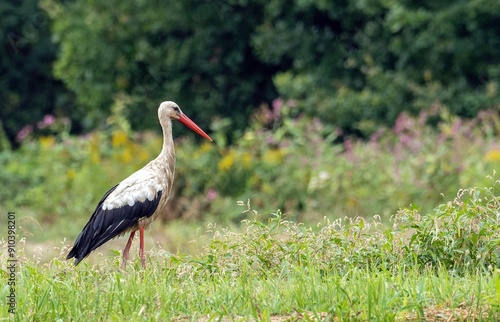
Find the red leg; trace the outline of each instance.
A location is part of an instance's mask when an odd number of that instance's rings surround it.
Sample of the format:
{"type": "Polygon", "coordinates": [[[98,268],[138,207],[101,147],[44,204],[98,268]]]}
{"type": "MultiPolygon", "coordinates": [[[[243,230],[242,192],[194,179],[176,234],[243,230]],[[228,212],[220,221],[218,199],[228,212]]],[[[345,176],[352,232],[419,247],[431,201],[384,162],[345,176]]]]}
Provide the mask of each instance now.
{"type": "Polygon", "coordinates": [[[144,252],[144,227],[140,227],[139,229],[140,237],[140,245],[139,254],[143,268],[146,269],[146,260],[144,252]]]}
{"type": "Polygon", "coordinates": [[[133,232],[131,233],[125,248],[122,255],[123,257],[122,265],[122,269],[125,269],[127,260],[128,260],[130,248],[134,237],[135,235],[135,231],[131,231],[133,232]]]}

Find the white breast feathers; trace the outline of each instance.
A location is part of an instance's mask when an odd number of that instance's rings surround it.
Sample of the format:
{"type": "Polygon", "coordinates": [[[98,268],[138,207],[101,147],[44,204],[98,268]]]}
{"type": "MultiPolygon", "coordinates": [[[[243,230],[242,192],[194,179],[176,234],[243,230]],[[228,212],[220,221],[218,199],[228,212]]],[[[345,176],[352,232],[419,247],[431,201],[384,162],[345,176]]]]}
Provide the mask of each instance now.
{"type": "Polygon", "coordinates": [[[125,205],[132,206],[137,202],[143,202],[147,200],[152,201],[156,197],[158,192],[166,189],[166,181],[159,178],[145,169],[141,169],[121,182],[117,187],[104,201],[102,205],[102,210],[109,210],[119,208],[125,206],[125,205]]]}

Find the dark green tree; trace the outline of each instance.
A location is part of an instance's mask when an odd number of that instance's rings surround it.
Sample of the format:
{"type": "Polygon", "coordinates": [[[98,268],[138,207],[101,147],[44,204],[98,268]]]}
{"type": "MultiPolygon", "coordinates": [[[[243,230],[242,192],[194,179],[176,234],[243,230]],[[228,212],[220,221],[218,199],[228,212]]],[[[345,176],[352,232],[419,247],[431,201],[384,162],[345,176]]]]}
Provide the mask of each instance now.
{"type": "Polygon", "coordinates": [[[245,125],[252,110],[261,103],[268,101],[277,95],[271,79],[277,69],[256,59],[249,39],[263,18],[262,6],[259,2],[237,1],[138,1],[87,1],[81,0],[62,4],[55,1],[47,1],[45,7],[52,17],[54,36],[61,45],[61,53],[54,72],[75,93],[85,115],[86,124],[92,126],[108,113],[117,93],[128,95],[129,99],[127,116],[135,127],[157,126],[155,111],[162,100],[174,100],[190,114],[196,113],[196,121],[206,126],[215,115],[230,116],[235,129],[245,125]]]}
{"type": "Polygon", "coordinates": [[[110,1],[78,0],[62,3],[55,0],[44,0],[43,4],[53,21],[53,35],[62,48],[54,72],[76,95],[80,108],[73,113],[90,129],[106,116],[117,95],[128,100],[127,116],[136,128],[156,125],[155,109],[161,100],[175,100],[195,117],[204,127],[217,115],[229,117],[235,130],[245,126],[253,109],[280,96],[296,105],[296,113],[306,112],[351,132],[368,135],[382,124],[391,125],[401,111],[415,112],[438,105],[460,115],[474,116],[479,110],[495,106],[499,102],[500,56],[500,2],[493,0],[454,1],[445,3],[405,0],[367,1],[283,0],[257,1],[235,0],[217,1],[110,1]]]}
{"type": "Polygon", "coordinates": [[[33,124],[42,118],[46,113],[65,114],[71,114],[72,96],[65,88],[63,84],[52,76],[52,63],[56,57],[57,48],[51,41],[49,26],[49,18],[45,11],[38,8],[38,0],[15,1],[11,0],[0,2],[0,31],[2,35],[2,51],[0,55],[0,119],[8,138],[12,143],[16,143],[16,135],[21,128],[28,124],[33,124]]]}
{"type": "Polygon", "coordinates": [[[457,1],[438,3],[430,1],[330,1],[316,0],[291,2],[279,0],[271,0],[265,6],[266,18],[252,39],[259,58],[268,63],[290,66],[287,70],[276,75],[275,82],[279,92],[284,98],[292,99],[299,109],[318,116],[345,129],[368,134],[374,131],[381,123],[391,125],[401,111],[415,112],[435,104],[443,106],[455,114],[473,116],[480,110],[497,106],[500,98],[499,82],[500,78],[500,28],[500,2],[493,0],[457,1]]]}

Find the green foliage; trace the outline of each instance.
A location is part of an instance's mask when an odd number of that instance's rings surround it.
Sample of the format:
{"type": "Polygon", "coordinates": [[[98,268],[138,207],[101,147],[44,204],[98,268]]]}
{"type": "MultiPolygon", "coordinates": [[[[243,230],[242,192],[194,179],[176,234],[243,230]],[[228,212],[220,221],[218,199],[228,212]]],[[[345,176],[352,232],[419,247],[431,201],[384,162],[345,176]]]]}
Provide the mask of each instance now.
{"type": "Polygon", "coordinates": [[[500,201],[499,195],[500,189],[500,181],[496,181],[492,187],[480,189],[476,188],[459,191],[456,199],[451,202],[439,205],[432,214],[423,217],[415,210],[406,209],[398,213],[395,218],[396,224],[400,226],[402,231],[409,230],[414,232],[404,250],[416,255],[419,263],[423,265],[442,266],[455,271],[462,272],[472,268],[483,267],[490,270],[500,265],[500,251],[498,239],[498,233],[500,201]]]}
{"type": "Polygon", "coordinates": [[[232,115],[234,129],[243,126],[251,110],[263,101],[276,95],[269,74],[268,67],[257,60],[252,53],[249,42],[250,35],[259,21],[263,10],[258,3],[248,3],[244,1],[230,1],[235,3],[187,1],[171,1],[160,4],[153,2],[110,1],[103,3],[92,1],[73,1],[68,3],[46,0],[43,5],[52,18],[54,35],[61,45],[61,54],[55,66],[55,75],[66,83],[76,94],[81,107],[79,112],[88,126],[95,125],[98,120],[107,114],[116,94],[123,93],[131,97],[126,113],[135,128],[155,127],[157,122],[154,111],[162,100],[173,100],[195,113],[201,126],[217,114],[232,115]]]}
{"type": "MultiPolygon", "coordinates": [[[[224,120],[213,124],[215,141],[198,145],[185,137],[176,142],[176,178],[165,220],[174,218],[216,220],[220,222],[238,222],[245,217],[238,210],[234,200],[250,200],[261,209],[281,209],[286,213],[292,213],[300,221],[315,221],[327,216],[331,218],[380,215],[385,223],[398,208],[415,204],[425,213],[432,210],[434,205],[453,195],[459,186],[482,186],[487,182],[486,175],[499,170],[500,154],[495,138],[500,131],[500,121],[496,112],[484,112],[474,120],[465,120],[438,110],[433,113],[423,113],[416,119],[402,113],[393,129],[382,129],[367,142],[348,139],[342,144],[334,143],[339,132],[317,120],[305,116],[291,117],[295,110],[292,106],[276,104],[274,112],[263,109],[254,116],[252,127],[230,146],[225,143],[224,120]]],[[[113,113],[103,131],[80,137],[68,136],[69,126],[64,119],[59,119],[43,130],[44,136],[27,138],[19,150],[0,153],[0,179],[10,188],[0,191],[2,206],[12,209],[24,207],[33,211],[43,224],[58,220],[86,220],[105,191],[155,157],[161,148],[161,137],[151,133],[132,133],[121,111],[126,107],[126,98],[122,98],[113,108],[113,113]]]]}
{"type": "Polygon", "coordinates": [[[444,5],[395,1],[374,1],[327,2],[322,0],[300,1],[170,1],[161,4],[154,2],[109,1],[104,3],[85,0],[65,2],[42,0],[42,6],[51,18],[53,35],[60,48],[60,55],[54,67],[55,76],[63,81],[76,95],[78,106],[70,115],[87,129],[94,128],[107,114],[117,94],[131,97],[125,112],[136,130],[151,127],[157,122],[153,112],[161,100],[171,99],[195,112],[202,126],[220,115],[232,119],[225,135],[235,131],[240,132],[248,125],[251,111],[262,104],[267,105],[278,96],[291,100],[304,112],[351,133],[367,137],[382,125],[391,126],[403,110],[414,115],[436,104],[443,105],[454,115],[473,117],[481,110],[495,107],[500,97],[499,85],[500,73],[496,59],[500,54],[500,39],[496,30],[500,17],[498,0],[453,1],[444,5]]]}
{"type": "MultiPolygon", "coordinates": [[[[44,135],[38,137],[28,136],[18,150],[0,152],[0,178],[9,189],[1,189],[0,198],[3,209],[27,209],[34,213],[37,220],[45,226],[57,221],[71,223],[77,218],[83,223],[93,211],[97,202],[108,189],[131,173],[137,170],[158,154],[161,147],[161,138],[150,133],[144,133],[132,141],[127,130],[127,124],[118,114],[111,117],[105,130],[80,137],[69,136],[69,125],[62,129],[67,120],[57,119],[50,127],[45,129],[44,135]]],[[[76,235],[80,227],[69,225],[76,235]]],[[[118,104],[114,110],[119,113],[120,108],[118,104]]]]}
{"type": "Polygon", "coordinates": [[[356,1],[345,3],[314,1],[300,2],[291,7],[288,2],[269,1],[265,6],[266,18],[252,39],[259,58],[269,63],[286,66],[282,72],[276,74],[274,79],[279,93],[286,99],[293,99],[301,109],[326,121],[351,131],[366,135],[374,133],[381,124],[392,124],[403,110],[415,113],[436,103],[443,104],[455,115],[474,116],[481,110],[498,104],[500,74],[494,57],[500,56],[500,40],[494,26],[499,22],[500,5],[496,0],[456,2],[441,5],[395,1],[372,2],[356,1]]]}
{"type": "MultiPolygon", "coordinates": [[[[422,112],[417,119],[401,113],[393,129],[380,129],[367,143],[348,138],[343,144],[333,144],[339,132],[318,119],[305,116],[291,117],[296,111],[290,102],[282,106],[280,102],[275,102],[275,111],[262,110],[255,116],[252,128],[230,146],[216,146],[206,143],[199,147],[189,144],[180,144],[177,153],[178,160],[176,193],[198,207],[199,213],[234,213],[234,219],[243,219],[236,210],[233,200],[251,200],[257,207],[265,209],[278,209],[295,214],[301,221],[322,218],[326,214],[330,217],[380,215],[386,220],[395,210],[413,203],[418,204],[424,212],[429,211],[445,197],[453,196],[458,186],[484,185],[487,174],[499,169],[500,156],[495,137],[500,130],[500,120],[496,111],[484,112],[474,120],[465,120],[438,109],[428,113],[422,112]]],[[[215,132],[214,139],[223,134],[215,132]]]]}
{"type": "Polygon", "coordinates": [[[215,274],[244,274],[242,267],[251,267],[254,274],[281,274],[290,267],[304,266],[325,272],[335,271],[342,275],[353,269],[372,269],[395,270],[408,269],[415,266],[437,269],[443,268],[458,274],[462,274],[479,270],[494,270],[500,263],[500,252],[498,240],[498,233],[500,201],[500,181],[493,181],[492,187],[461,190],[454,200],[440,205],[429,214],[423,215],[414,208],[401,209],[391,218],[392,228],[387,228],[381,223],[379,215],[370,220],[361,217],[340,219],[331,222],[328,218],[316,228],[310,228],[286,219],[280,211],[274,213],[267,223],[263,223],[248,203],[241,203],[250,219],[243,221],[245,231],[239,234],[227,229],[218,230],[207,249],[208,255],[202,267],[215,274]]]}

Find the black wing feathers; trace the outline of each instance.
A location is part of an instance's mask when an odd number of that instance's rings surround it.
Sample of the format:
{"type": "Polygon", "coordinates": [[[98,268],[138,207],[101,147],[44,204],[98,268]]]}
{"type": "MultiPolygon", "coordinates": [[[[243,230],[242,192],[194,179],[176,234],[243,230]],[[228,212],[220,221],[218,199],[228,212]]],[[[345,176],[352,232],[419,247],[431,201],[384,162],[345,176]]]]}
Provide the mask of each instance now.
{"type": "Polygon", "coordinates": [[[119,208],[106,210],[102,210],[102,204],[107,197],[115,190],[118,185],[116,185],[107,192],[100,201],[90,219],[78,237],[73,247],[69,253],[66,259],[75,258],[75,265],[76,265],[98,247],[122,233],[132,226],[136,225],[140,218],[149,217],[153,214],[157,207],[161,197],[162,191],[157,192],[156,198],[151,201],[147,199],[143,202],[135,202],[134,206],[125,205],[119,208]]]}

